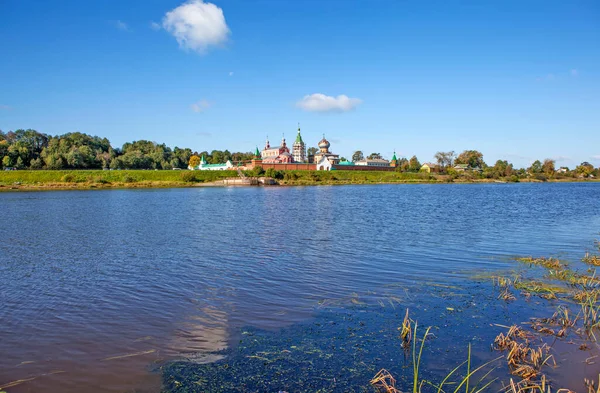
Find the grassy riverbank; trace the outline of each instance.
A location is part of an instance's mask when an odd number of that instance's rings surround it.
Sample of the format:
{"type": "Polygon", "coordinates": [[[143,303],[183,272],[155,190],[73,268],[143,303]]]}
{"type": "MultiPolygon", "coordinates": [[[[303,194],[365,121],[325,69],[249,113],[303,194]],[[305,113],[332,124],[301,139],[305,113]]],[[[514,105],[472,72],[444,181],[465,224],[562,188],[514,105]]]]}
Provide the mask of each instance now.
{"type": "MultiPolygon", "coordinates": [[[[188,187],[203,183],[208,183],[228,178],[237,177],[237,171],[219,171],[125,170],[104,171],[100,170],[26,170],[22,171],[0,171],[0,191],[20,189],[25,190],[62,189],[127,188],[145,188],[188,187]]],[[[310,171],[287,171],[277,173],[276,179],[280,185],[332,185],[355,184],[412,183],[465,183],[496,182],[492,179],[483,179],[464,176],[458,178],[445,175],[422,173],[406,173],[382,171],[334,171],[330,172],[310,171]]],[[[569,179],[552,179],[548,181],[582,181],[582,179],[567,178],[569,179]]],[[[521,179],[522,182],[539,180],[521,179]]]]}
{"type": "Polygon", "coordinates": [[[0,172],[0,190],[25,189],[78,189],[101,188],[150,188],[173,187],[187,187],[199,183],[205,183],[238,176],[236,171],[207,171],[129,170],[104,171],[100,170],[63,170],[59,171],[45,170],[37,171],[8,171],[0,172]]]}

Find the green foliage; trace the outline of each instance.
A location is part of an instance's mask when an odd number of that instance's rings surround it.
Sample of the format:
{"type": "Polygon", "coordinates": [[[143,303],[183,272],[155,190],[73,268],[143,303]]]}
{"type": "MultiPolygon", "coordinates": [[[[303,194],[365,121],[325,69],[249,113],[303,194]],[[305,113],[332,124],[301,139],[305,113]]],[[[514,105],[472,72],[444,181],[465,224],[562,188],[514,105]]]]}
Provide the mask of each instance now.
{"type": "Polygon", "coordinates": [[[481,152],[474,150],[465,150],[455,159],[454,164],[467,164],[471,168],[485,168],[485,163],[483,159],[483,155],[481,152]]]}
{"type": "Polygon", "coordinates": [[[532,163],[532,164],[528,169],[528,171],[532,174],[537,174],[542,173],[542,163],[538,160],[537,160],[532,163]]]}
{"type": "Polygon", "coordinates": [[[414,156],[409,160],[408,171],[413,172],[419,172],[421,165],[419,161],[416,156],[414,156]]]}
{"type": "Polygon", "coordinates": [[[455,153],[454,151],[451,151],[447,152],[437,152],[434,156],[442,172],[444,172],[448,167],[452,167],[455,157],[455,153]]]}
{"type": "Polygon", "coordinates": [[[256,166],[253,170],[252,172],[251,170],[252,176],[253,176],[257,177],[262,176],[266,173],[262,167],[263,166],[256,166]]]}
{"type": "Polygon", "coordinates": [[[364,156],[362,151],[356,151],[352,156],[352,161],[356,163],[357,162],[363,160],[364,160],[364,156]]]}
{"type": "Polygon", "coordinates": [[[198,180],[194,171],[186,171],[181,173],[181,177],[182,181],[190,183],[193,182],[197,182],[198,180]]]}
{"type": "Polygon", "coordinates": [[[65,174],[61,179],[62,182],[70,183],[75,181],[75,176],[73,174],[69,173],[70,174],[65,174]]]}
{"type": "Polygon", "coordinates": [[[265,176],[268,177],[275,178],[275,176],[277,171],[273,168],[268,168],[265,172],[265,176]]]}

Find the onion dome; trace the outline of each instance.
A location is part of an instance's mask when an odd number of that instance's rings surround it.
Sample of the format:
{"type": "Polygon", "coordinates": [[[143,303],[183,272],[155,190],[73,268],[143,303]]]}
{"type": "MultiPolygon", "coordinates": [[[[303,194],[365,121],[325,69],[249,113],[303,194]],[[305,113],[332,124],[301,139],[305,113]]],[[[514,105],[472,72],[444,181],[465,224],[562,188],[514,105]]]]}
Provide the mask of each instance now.
{"type": "Polygon", "coordinates": [[[328,149],[330,147],[330,143],[323,137],[323,139],[319,142],[318,146],[319,148],[323,148],[328,149]]]}

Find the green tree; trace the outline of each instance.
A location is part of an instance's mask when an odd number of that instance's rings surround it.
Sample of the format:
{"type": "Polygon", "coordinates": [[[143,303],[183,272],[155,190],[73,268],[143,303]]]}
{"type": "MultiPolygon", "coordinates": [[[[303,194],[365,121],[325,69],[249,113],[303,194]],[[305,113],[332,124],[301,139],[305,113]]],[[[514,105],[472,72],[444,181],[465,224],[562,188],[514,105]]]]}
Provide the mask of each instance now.
{"type": "Polygon", "coordinates": [[[456,158],[454,162],[456,164],[465,164],[472,168],[478,168],[485,169],[485,163],[483,159],[483,155],[481,152],[474,150],[466,150],[459,154],[456,158]]]}
{"type": "Polygon", "coordinates": [[[447,152],[438,152],[433,156],[440,167],[441,171],[445,171],[446,168],[452,166],[455,158],[455,153],[454,151],[451,151],[447,152]]]}
{"type": "Polygon", "coordinates": [[[30,168],[33,169],[42,169],[43,167],[43,163],[41,159],[42,158],[35,158],[30,161],[30,168]]]}
{"type": "Polygon", "coordinates": [[[417,172],[420,170],[421,166],[420,162],[419,161],[416,156],[412,156],[409,161],[409,166],[408,170],[411,172],[417,172]]]}
{"type": "Polygon", "coordinates": [[[529,172],[532,174],[537,174],[542,173],[542,164],[539,160],[535,160],[528,169],[528,173],[529,172]]]}
{"type": "Polygon", "coordinates": [[[368,159],[380,159],[382,158],[380,153],[371,153],[368,157],[368,159]]]}
{"type": "Polygon", "coordinates": [[[594,171],[594,167],[588,162],[582,162],[580,165],[575,168],[575,172],[577,175],[585,177],[589,177],[594,171]]]}
{"type": "Polygon", "coordinates": [[[4,156],[2,160],[2,163],[3,167],[12,167],[12,160],[10,156],[4,156]]]}
{"type": "Polygon", "coordinates": [[[364,156],[362,151],[356,151],[352,156],[352,161],[355,162],[361,161],[364,160],[364,156]]]}

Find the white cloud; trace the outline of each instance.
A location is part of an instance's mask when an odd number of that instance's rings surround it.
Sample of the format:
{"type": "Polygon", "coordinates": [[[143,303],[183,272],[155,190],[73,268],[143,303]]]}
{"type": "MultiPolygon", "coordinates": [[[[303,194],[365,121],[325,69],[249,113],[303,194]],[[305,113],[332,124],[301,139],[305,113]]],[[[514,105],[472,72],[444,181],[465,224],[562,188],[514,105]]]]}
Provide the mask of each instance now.
{"type": "Polygon", "coordinates": [[[191,108],[194,112],[199,113],[203,112],[211,106],[211,104],[206,100],[201,100],[197,102],[190,105],[191,108]]]}
{"type": "Polygon", "coordinates": [[[201,0],[189,0],[178,7],[166,13],[162,22],[162,27],[176,38],[181,48],[195,51],[201,54],[205,53],[209,47],[220,45],[227,41],[230,31],[226,23],[222,9],[211,3],[206,3],[201,0]]]}
{"type": "Polygon", "coordinates": [[[570,72],[571,76],[575,77],[578,76],[578,70],[576,69],[571,69],[570,72]]]}
{"type": "Polygon", "coordinates": [[[116,20],[114,23],[114,26],[118,29],[124,31],[128,31],[130,30],[128,25],[124,22],[120,20],[116,20]]]}
{"type": "Polygon", "coordinates": [[[595,160],[600,160],[600,155],[596,155],[592,156],[592,159],[595,160]]]}
{"type": "Polygon", "coordinates": [[[570,157],[566,156],[554,156],[556,157],[552,157],[551,159],[557,162],[565,162],[572,161],[570,157]]]}
{"type": "Polygon", "coordinates": [[[232,70],[230,73],[229,71],[229,76],[233,76],[234,74],[234,73],[232,70]]]}
{"type": "Polygon", "coordinates": [[[152,21],[151,20],[150,27],[150,28],[156,31],[160,30],[162,27],[159,23],[152,21]]]}
{"type": "Polygon", "coordinates": [[[301,100],[297,102],[296,106],[306,111],[319,112],[346,112],[354,109],[363,102],[357,98],[350,98],[345,95],[338,95],[337,97],[329,96],[319,93],[304,96],[301,100]]]}

